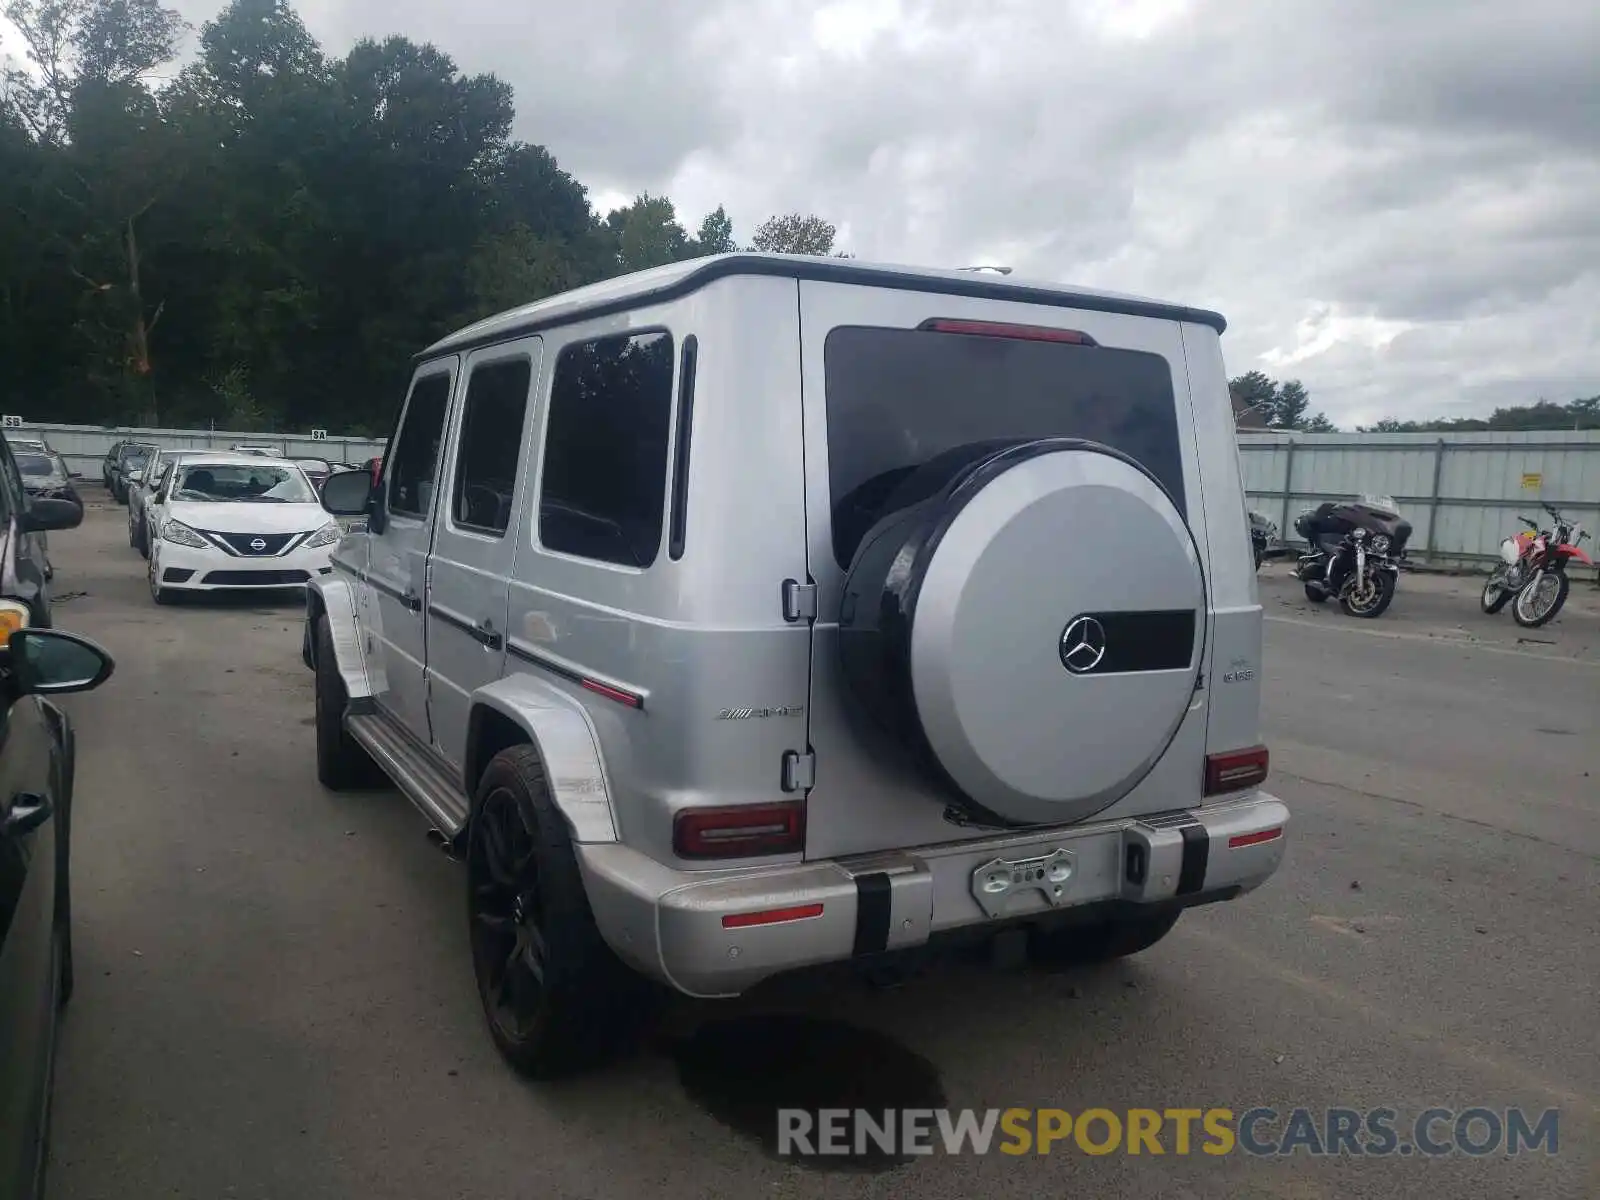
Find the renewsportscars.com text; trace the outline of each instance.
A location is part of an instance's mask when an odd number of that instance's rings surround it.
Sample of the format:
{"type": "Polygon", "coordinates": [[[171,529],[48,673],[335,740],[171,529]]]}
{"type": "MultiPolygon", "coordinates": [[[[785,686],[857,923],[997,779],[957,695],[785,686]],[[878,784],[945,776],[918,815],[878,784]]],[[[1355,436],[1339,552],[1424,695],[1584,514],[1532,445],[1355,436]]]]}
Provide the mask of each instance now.
{"type": "Polygon", "coordinates": [[[1059,1153],[1148,1155],[1359,1156],[1423,1156],[1558,1153],[1559,1111],[1551,1108],[1535,1114],[1516,1108],[1431,1108],[1405,1119],[1393,1108],[1276,1109],[1259,1106],[1238,1112],[1229,1108],[1109,1109],[912,1109],[877,1111],[842,1109],[781,1109],[778,1113],[778,1152],[785,1156],[858,1156],[873,1153],[908,1155],[1001,1153],[1014,1156],[1059,1153]]]}

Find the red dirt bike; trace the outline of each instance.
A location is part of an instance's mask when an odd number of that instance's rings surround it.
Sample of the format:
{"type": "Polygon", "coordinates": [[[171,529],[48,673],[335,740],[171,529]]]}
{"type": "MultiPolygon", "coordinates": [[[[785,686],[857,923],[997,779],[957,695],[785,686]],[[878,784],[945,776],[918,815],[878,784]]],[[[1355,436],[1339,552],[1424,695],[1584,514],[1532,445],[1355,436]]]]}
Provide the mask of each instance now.
{"type": "Polygon", "coordinates": [[[1518,625],[1531,628],[1544,625],[1560,612],[1571,588],[1567,568],[1571,562],[1592,566],[1592,559],[1577,545],[1589,534],[1546,503],[1543,507],[1555,523],[1553,529],[1541,530],[1537,523],[1523,516],[1518,518],[1528,529],[1502,541],[1500,551],[1502,562],[1496,566],[1485,583],[1479,604],[1484,612],[1494,614],[1512,600],[1512,616],[1518,625]]]}

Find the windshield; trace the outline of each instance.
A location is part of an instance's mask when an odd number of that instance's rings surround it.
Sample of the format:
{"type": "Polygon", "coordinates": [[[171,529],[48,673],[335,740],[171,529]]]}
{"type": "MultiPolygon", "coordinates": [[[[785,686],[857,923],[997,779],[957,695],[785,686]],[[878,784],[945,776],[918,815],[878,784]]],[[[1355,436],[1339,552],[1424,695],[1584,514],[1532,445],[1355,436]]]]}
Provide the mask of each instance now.
{"type": "Polygon", "coordinates": [[[22,453],[14,455],[20,472],[25,476],[41,476],[48,477],[57,473],[55,465],[51,459],[44,454],[22,453]]]}
{"type": "Polygon", "coordinates": [[[233,502],[318,503],[304,476],[295,468],[266,464],[206,464],[182,465],[172,493],[172,499],[189,502],[233,502]]]}

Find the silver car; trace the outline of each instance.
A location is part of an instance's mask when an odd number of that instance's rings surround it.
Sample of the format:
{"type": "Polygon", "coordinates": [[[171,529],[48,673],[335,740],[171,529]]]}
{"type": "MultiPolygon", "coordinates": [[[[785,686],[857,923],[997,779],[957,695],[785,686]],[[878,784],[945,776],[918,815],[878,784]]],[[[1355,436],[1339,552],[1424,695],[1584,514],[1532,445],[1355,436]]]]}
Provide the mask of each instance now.
{"type": "Polygon", "coordinates": [[[1106,960],[1154,947],[1189,908],[1250,894],[1280,867],[1290,814],[1268,791],[1260,724],[1262,624],[1216,313],[1003,277],[738,253],[659,268],[540,301],[466,327],[420,354],[377,487],[365,471],[331,475],[322,492],[328,511],[368,521],[336,546],[332,572],[308,585],[303,657],[315,674],[317,776],[331,790],[392,781],[428,819],[434,840],[464,860],[473,968],[491,1038],[514,1067],[541,1078],[588,1065],[619,1043],[654,988],[730,998],[779,973],[840,961],[876,967],[963,940],[1005,938],[1044,962],[1106,960]]]}

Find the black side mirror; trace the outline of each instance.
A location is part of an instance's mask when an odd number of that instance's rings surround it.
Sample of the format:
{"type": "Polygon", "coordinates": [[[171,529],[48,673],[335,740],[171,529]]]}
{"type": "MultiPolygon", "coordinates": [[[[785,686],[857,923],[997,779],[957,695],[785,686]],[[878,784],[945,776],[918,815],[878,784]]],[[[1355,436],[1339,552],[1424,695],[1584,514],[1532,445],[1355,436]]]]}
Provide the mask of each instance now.
{"type": "Polygon", "coordinates": [[[333,515],[351,517],[363,515],[368,512],[373,492],[371,475],[364,471],[349,471],[331,474],[323,481],[320,496],[323,507],[333,515]]]}
{"type": "Polygon", "coordinates": [[[52,629],[26,628],[12,633],[7,641],[8,663],[18,694],[55,694],[86,691],[97,687],[113,673],[114,662],[109,654],[95,643],[78,635],[52,629]]]}
{"type": "Polygon", "coordinates": [[[82,505],[71,500],[58,498],[40,498],[32,501],[19,518],[19,527],[22,532],[44,532],[76,528],[83,521],[84,511],[82,505]]]}

